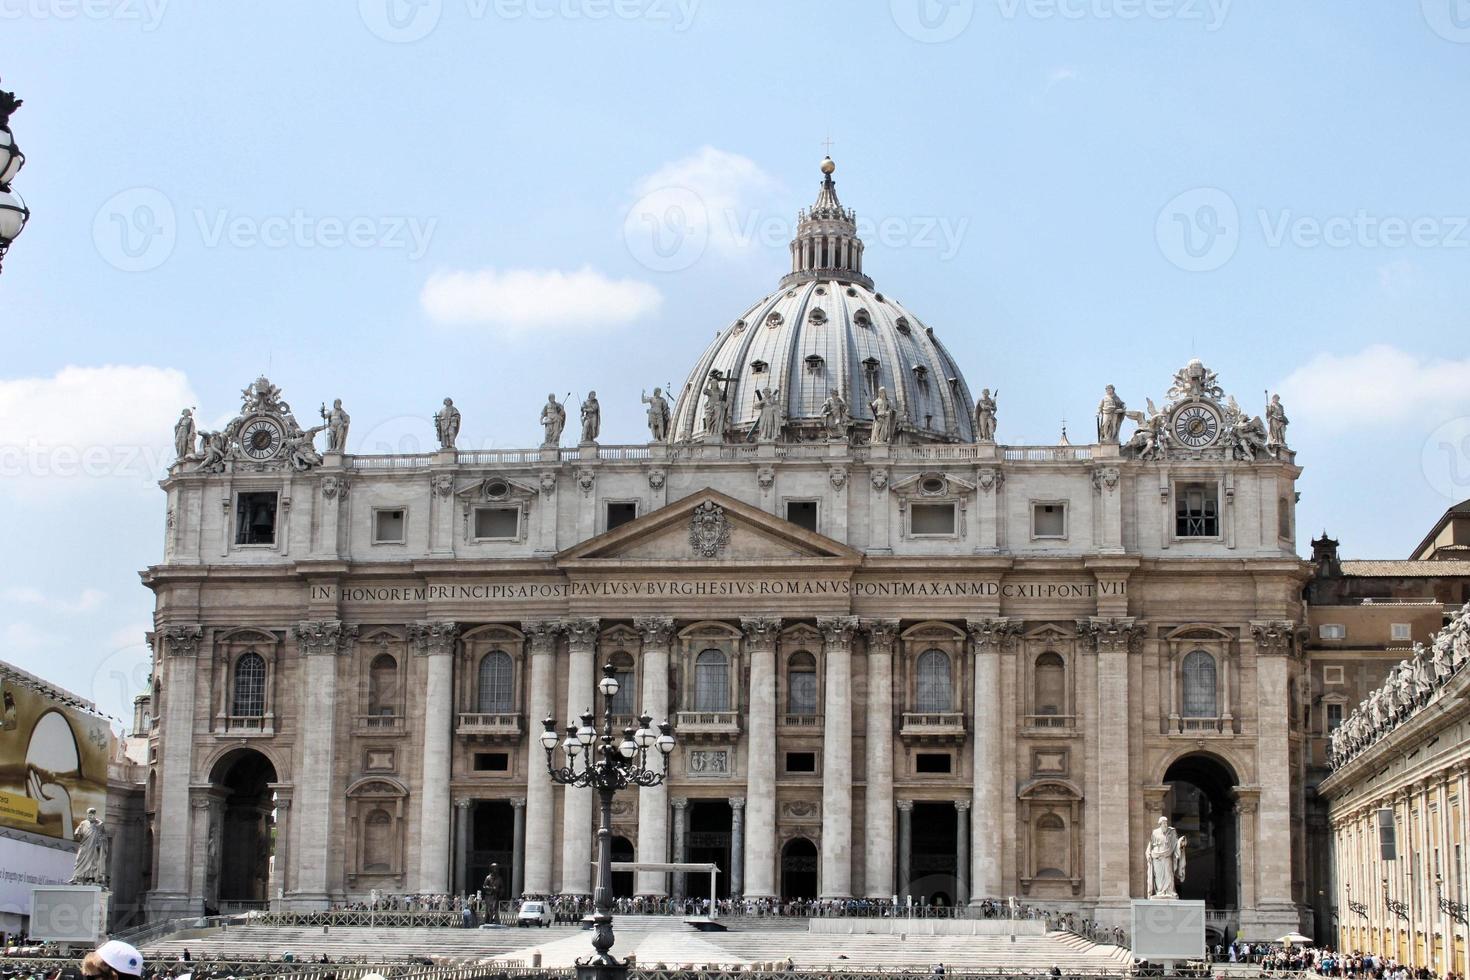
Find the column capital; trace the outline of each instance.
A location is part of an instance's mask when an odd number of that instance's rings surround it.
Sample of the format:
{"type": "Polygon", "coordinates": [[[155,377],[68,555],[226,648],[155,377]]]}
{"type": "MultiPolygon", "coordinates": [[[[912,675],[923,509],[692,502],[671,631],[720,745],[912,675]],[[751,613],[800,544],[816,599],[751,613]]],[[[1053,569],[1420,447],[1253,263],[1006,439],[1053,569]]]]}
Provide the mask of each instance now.
{"type": "Polygon", "coordinates": [[[644,648],[665,649],[670,645],[674,631],[674,620],[670,617],[639,617],[634,619],[634,627],[642,636],[644,648]]]}
{"type": "Polygon", "coordinates": [[[1021,625],[1019,621],[1003,617],[968,620],[966,626],[976,653],[998,651],[1010,646],[1021,631],[1021,625]]]}
{"type": "Polygon", "coordinates": [[[1251,634],[1256,646],[1258,656],[1286,656],[1296,652],[1298,625],[1289,621],[1251,621],[1250,626],[1251,634]]]}
{"type": "Polygon", "coordinates": [[[586,650],[595,646],[599,632],[600,620],[596,618],[573,618],[562,621],[562,630],[566,633],[570,646],[575,650],[586,650]]]}
{"type": "Polygon", "coordinates": [[[1131,617],[1091,617],[1075,621],[1078,639],[1100,653],[1129,653],[1136,649],[1138,640],[1146,633],[1146,624],[1136,621],[1131,617]]]}
{"type": "Polygon", "coordinates": [[[1260,786],[1238,786],[1232,792],[1238,812],[1242,814],[1254,813],[1257,808],[1261,791],[1260,786]]]}
{"type": "Polygon", "coordinates": [[[192,657],[197,654],[203,635],[203,627],[198,624],[175,624],[164,627],[161,632],[164,640],[164,652],[168,657],[192,657]]]}
{"type": "Polygon", "coordinates": [[[972,806],[972,801],[963,799],[954,801],[955,808],[961,812],[969,811],[972,806]]]}
{"type": "Polygon", "coordinates": [[[869,619],[861,621],[861,628],[867,636],[870,649],[891,650],[897,639],[899,628],[899,619],[869,619]]]}
{"type": "Polygon", "coordinates": [[[736,796],[729,798],[729,803],[733,810],[738,811],[743,811],[746,805],[746,801],[745,797],[736,796]]]}
{"type": "Polygon", "coordinates": [[[457,798],[454,803],[455,808],[462,810],[468,810],[476,800],[469,798],[457,798]]]}
{"type": "Polygon", "coordinates": [[[741,617],[741,628],[745,635],[747,644],[754,648],[769,648],[773,649],[781,626],[781,617],[769,616],[741,617]]]}
{"type": "Polygon", "coordinates": [[[408,637],[413,644],[416,654],[420,656],[446,655],[452,652],[459,630],[458,623],[447,621],[412,623],[407,626],[408,637]]]}
{"type": "Polygon", "coordinates": [[[354,625],[344,625],[340,620],[326,620],[324,621],[305,621],[297,623],[292,629],[292,635],[296,639],[300,653],[304,656],[327,655],[341,655],[358,633],[358,627],[354,625]]]}
{"type": "Polygon", "coordinates": [[[522,622],[522,630],[530,638],[530,650],[533,655],[554,653],[557,637],[562,628],[561,622],[554,620],[539,620],[522,622]]]}
{"type": "Polygon", "coordinates": [[[1143,785],[1142,790],[1146,810],[1151,814],[1157,813],[1162,815],[1165,800],[1171,789],[1167,784],[1143,785]]]}
{"type": "Polygon", "coordinates": [[[895,805],[900,812],[911,812],[914,807],[914,800],[898,800],[895,805]]]}
{"type": "Polygon", "coordinates": [[[686,809],[689,803],[689,799],[685,797],[674,797],[669,800],[670,806],[677,810],[681,810],[686,809]]]}
{"type": "Polygon", "coordinates": [[[825,645],[830,648],[849,648],[854,635],[858,628],[858,618],[851,616],[818,618],[817,622],[819,630],[823,633],[825,645]]]}

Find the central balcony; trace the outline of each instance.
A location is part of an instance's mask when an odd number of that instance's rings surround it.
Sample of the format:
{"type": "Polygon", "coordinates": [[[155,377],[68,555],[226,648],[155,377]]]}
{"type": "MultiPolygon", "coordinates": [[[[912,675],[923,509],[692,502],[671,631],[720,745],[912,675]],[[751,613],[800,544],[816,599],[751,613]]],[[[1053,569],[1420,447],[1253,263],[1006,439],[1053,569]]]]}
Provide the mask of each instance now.
{"type": "Polygon", "coordinates": [[[966,736],[965,716],[963,712],[904,712],[899,736],[907,743],[929,744],[950,743],[963,743],[966,736]]]}
{"type": "Polygon", "coordinates": [[[824,722],[823,716],[819,714],[803,713],[787,713],[782,716],[782,728],[805,730],[819,733],[823,730],[824,722]]]}
{"type": "Polygon", "coordinates": [[[676,733],[678,737],[691,743],[700,742],[732,741],[737,738],[740,730],[740,717],[738,712],[730,711],[681,711],[676,713],[676,733]]]}
{"type": "Polygon", "coordinates": [[[460,713],[456,731],[459,736],[475,738],[484,741],[495,742],[499,741],[510,742],[518,741],[522,734],[522,719],[520,713],[460,713]]]}

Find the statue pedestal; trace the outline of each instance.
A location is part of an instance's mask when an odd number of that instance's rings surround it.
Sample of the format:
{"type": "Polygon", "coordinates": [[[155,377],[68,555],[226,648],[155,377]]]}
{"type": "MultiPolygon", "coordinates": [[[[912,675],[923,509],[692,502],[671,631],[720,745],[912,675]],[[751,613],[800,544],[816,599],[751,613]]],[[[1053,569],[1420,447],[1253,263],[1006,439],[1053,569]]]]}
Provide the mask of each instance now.
{"type": "Polygon", "coordinates": [[[587,441],[579,444],[579,459],[585,461],[595,461],[598,457],[598,444],[594,441],[587,441]]]}
{"type": "Polygon", "coordinates": [[[109,922],[111,890],[94,885],[68,885],[64,886],[40,886],[32,888],[30,926],[29,933],[34,940],[55,942],[80,943],[95,945],[105,938],[109,922]]]}
{"type": "Polygon", "coordinates": [[[1131,907],[1131,941],[1133,956],[1137,959],[1146,959],[1155,964],[1203,958],[1205,954],[1205,902],[1171,899],[1132,900],[1131,907]]]}
{"type": "Polygon", "coordinates": [[[558,462],[560,458],[560,451],[558,446],[552,446],[544,445],[540,447],[540,462],[558,462]]]}

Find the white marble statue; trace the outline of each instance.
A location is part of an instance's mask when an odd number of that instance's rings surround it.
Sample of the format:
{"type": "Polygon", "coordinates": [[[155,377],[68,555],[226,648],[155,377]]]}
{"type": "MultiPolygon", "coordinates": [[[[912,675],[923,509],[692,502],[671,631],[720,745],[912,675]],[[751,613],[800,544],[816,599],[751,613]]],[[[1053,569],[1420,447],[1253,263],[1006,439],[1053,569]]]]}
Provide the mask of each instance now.
{"type": "Polygon", "coordinates": [[[1281,450],[1287,448],[1286,439],[1286,432],[1289,421],[1285,413],[1278,394],[1272,394],[1266,409],[1265,418],[1269,430],[1266,445],[1268,452],[1274,456],[1281,450]]]}
{"type": "Polygon", "coordinates": [[[1105,386],[1105,393],[1099,404],[1097,411],[1097,428],[1098,442],[1102,444],[1118,444],[1126,409],[1124,402],[1116,394],[1114,386],[1110,384],[1105,386]]]}
{"type": "Polygon", "coordinates": [[[670,420],[670,410],[661,388],[655,387],[653,395],[649,397],[645,392],[641,394],[641,401],[648,406],[647,411],[647,420],[652,440],[659,443],[666,439],[670,420]]]}
{"type": "Polygon", "coordinates": [[[895,440],[897,415],[884,386],[880,386],[877,391],[877,396],[869,403],[874,418],[871,441],[875,445],[891,445],[895,440]]]}
{"type": "Polygon", "coordinates": [[[830,389],[822,407],[822,415],[825,429],[829,438],[836,439],[843,439],[847,434],[847,429],[849,421],[849,409],[844,397],[839,389],[830,389]]]}
{"type": "Polygon", "coordinates": [[[711,370],[704,387],[705,405],[703,420],[706,436],[720,441],[724,439],[728,415],[727,396],[725,388],[725,380],[718,370],[711,370]]]}
{"type": "Polygon", "coordinates": [[[95,808],[89,808],[85,819],[75,827],[73,838],[79,845],[76,855],[73,874],[69,883],[83,885],[94,884],[106,887],[110,879],[110,833],[99,818],[95,808]]]}
{"type": "Polygon", "coordinates": [[[757,434],[760,441],[773,442],[781,436],[782,416],[780,397],[781,387],[772,388],[768,386],[761,390],[757,428],[757,434]]]}
{"type": "Polygon", "coordinates": [[[328,411],[323,404],[320,411],[321,416],[326,424],[328,439],[327,452],[345,452],[350,421],[350,416],[343,408],[341,399],[334,399],[332,410],[328,411]]]}
{"type": "Polygon", "coordinates": [[[539,417],[539,421],[543,426],[544,430],[543,447],[558,447],[566,420],[566,413],[564,407],[555,397],[554,393],[550,393],[539,417]]]}
{"type": "Polygon", "coordinates": [[[453,404],[452,399],[445,397],[442,410],[434,415],[434,422],[441,449],[451,450],[456,448],[455,441],[460,428],[461,418],[460,412],[453,404]]]}
{"type": "Polygon", "coordinates": [[[1149,840],[1145,854],[1147,869],[1148,899],[1178,899],[1177,885],[1184,880],[1186,870],[1185,839],[1170,826],[1167,818],[1160,816],[1149,840]]]}
{"type": "Polygon", "coordinates": [[[587,399],[582,402],[580,413],[582,429],[581,441],[583,444],[595,442],[600,432],[600,405],[597,399],[595,391],[589,391],[587,399]]]}
{"type": "Polygon", "coordinates": [[[184,460],[194,456],[197,439],[197,430],[191,409],[185,408],[176,424],[174,432],[176,454],[177,460],[184,460]]]}
{"type": "Polygon", "coordinates": [[[997,401],[998,390],[993,397],[991,391],[987,388],[982,390],[981,396],[977,401],[974,415],[975,435],[977,442],[993,442],[996,429],[997,401]]]}

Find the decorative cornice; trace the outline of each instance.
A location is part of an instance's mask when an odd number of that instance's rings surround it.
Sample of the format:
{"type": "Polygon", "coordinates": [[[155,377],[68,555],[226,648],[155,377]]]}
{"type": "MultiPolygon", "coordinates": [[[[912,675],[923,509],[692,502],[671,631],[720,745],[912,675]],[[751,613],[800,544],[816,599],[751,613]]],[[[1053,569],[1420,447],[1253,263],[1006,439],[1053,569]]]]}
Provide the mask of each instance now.
{"type": "Polygon", "coordinates": [[[747,644],[754,648],[774,648],[781,625],[781,618],[772,616],[755,616],[741,618],[741,627],[745,635],[747,644]]]}
{"type": "Polygon", "coordinates": [[[819,618],[816,622],[823,635],[826,646],[830,648],[850,648],[854,634],[858,631],[859,621],[857,617],[849,616],[819,618]]]}
{"type": "Polygon", "coordinates": [[[326,620],[324,621],[306,621],[298,623],[292,628],[292,634],[298,644],[298,648],[302,656],[325,655],[339,655],[344,651],[348,643],[357,637],[358,629],[357,625],[344,625],[340,620],[326,620]]]}
{"type": "Polygon", "coordinates": [[[447,621],[408,624],[407,628],[410,641],[414,644],[415,652],[421,656],[445,655],[452,652],[459,632],[458,623],[447,621]]]}
{"type": "Polygon", "coordinates": [[[670,617],[639,617],[634,619],[634,627],[642,636],[645,649],[667,649],[671,642],[674,630],[674,620],[670,617]]]}
{"type": "Polygon", "coordinates": [[[994,650],[998,651],[1012,644],[1021,631],[1021,622],[1005,617],[967,620],[967,630],[977,652],[994,650]]]}
{"type": "Polygon", "coordinates": [[[203,627],[197,624],[165,626],[162,632],[165,652],[169,657],[192,657],[197,654],[203,635],[203,627]]]}

